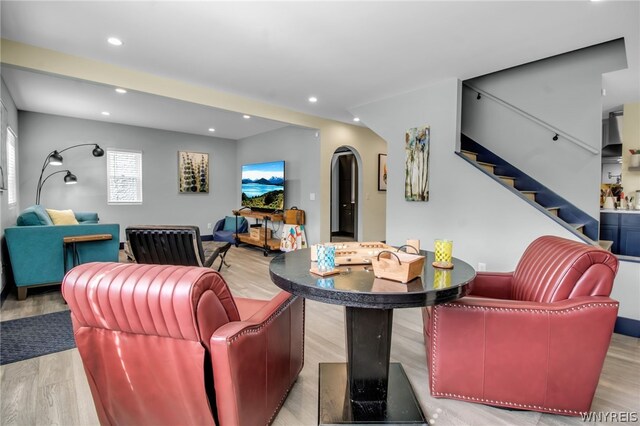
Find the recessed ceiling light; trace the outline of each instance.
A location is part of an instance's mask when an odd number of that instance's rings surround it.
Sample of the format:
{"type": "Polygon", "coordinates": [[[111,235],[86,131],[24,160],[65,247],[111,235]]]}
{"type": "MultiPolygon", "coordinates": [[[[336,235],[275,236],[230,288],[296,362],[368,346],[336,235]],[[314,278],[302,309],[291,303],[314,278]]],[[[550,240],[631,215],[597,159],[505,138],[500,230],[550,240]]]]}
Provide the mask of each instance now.
{"type": "Polygon", "coordinates": [[[215,132],[215,128],[209,128],[208,131],[211,132],[215,132]]]}
{"type": "Polygon", "coordinates": [[[107,40],[109,44],[116,46],[120,46],[123,45],[123,42],[119,39],[115,37],[109,37],[107,40]]]}
{"type": "Polygon", "coordinates": [[[100,113],[105,116],[109,116],[110,114],[111,113],[107,111],[104,111],[100,113]]]}
{"type": "Polygon", "coordinates": [[[243,118],[245,119],[249,119],[252,117],[249,115],[245,115],[247,114],[243,115],[243,118]]]}
{"type": "Polygon", "coordinates": [[[354,117],[353,120],[355,122],[359,122],[360,120],[360,118],[358,117],[354,117]]]}
{"type": "Polygon", "coordinates": [[[126,90],[122,88],[117,88],[114,90],[118,93],[123,94],[127,93],[127,90],[126,90]]]}
{"type": "Polygon", "coordinates": [[[317,97],[313,96],[312,96],[308,98],[308,101],[311,103],[316,103],[318,101],[317,97]]]}

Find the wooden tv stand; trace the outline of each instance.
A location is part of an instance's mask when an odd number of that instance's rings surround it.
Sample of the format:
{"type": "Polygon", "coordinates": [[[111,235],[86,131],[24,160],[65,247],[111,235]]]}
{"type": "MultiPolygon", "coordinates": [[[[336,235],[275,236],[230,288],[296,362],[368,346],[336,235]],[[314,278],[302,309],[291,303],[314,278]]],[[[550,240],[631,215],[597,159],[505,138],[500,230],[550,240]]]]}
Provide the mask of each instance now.
{"type": "Polygon", "coordinates": [[[263,221],[262,227],[264,231],[264,238],[255,238],[251,237],[250,233],[243,233],[241,234],[237,232],[237,226],[235,235],[236,243],[236,248],[240,242],[260,247],[262,247],[264,256],[267,256],[271,250],[279,250],[280,246],[280,239],[268,238],[268,234],[267,230],[269,221],[276,222],[282,222],[285,216],[281,213],[274,213],[246,210],[233,210],[232,213],[236,216],[241,216],[247,218],[252,218],[263,221]]]}

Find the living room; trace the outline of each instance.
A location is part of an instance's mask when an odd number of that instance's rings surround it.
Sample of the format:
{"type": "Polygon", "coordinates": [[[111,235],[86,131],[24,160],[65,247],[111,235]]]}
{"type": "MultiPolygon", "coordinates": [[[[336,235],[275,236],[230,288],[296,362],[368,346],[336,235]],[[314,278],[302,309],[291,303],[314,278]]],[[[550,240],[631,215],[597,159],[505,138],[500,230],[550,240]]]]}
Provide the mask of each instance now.
{"type": "MultiPolygon", "coordinates": [[[[575,13],[592,22],[606,21],[597,34],[585,35],[575,26],[576,37],[555,48],[546,40],[546,48],[526,55],[521,52],[506,60],[485,60],[489,64],[460,74],[446,74],[365,96],[350,104],[339,120],[323,109],[330,99],[318,93],[318,106],[306,101],[314,92],[304,93],[299,107],[281,100],[269,102],[269,96],[244,96],[220,83],[203,83],[201,74],[191,79],[172,72],[159,72],[128,63],[122,54],[143,40],[124,37],[123,50],[100,46],[105,56],[83,54],[81,50],[67,50],[31,38],[32,17],[55,12],[38,3],[21,10],[12,2],[3,2],[2,61],[2,100],[7,110],[7,125],[16,132],[16,201],[10,204],[4,191],[0,218],[3,229],[14,226],[21,211],[34,204],[41,164],[50,152],[83,143],[95,143],[106,149],[142,151],[142,203],[137,205],[114,205],[107,202],[106,158],[92,157],[90,146],[64,152],[64,167],[73,171],[79,184],[64,186],[61,175],[55,176],[42,189],[41,204],[48,208],[98,212],[101,223],[117,223],[120,227],[120,241],[124,243],[126,226],[167,224],[199,226],[202,237],[211,235],[210,225],[241,207],[241,165],[254,163],[285,160],[287,188],[284,208],[295,206],[306,211],[306,235],[309,245],[331,240],[331,158],[337,149],[348,146],[360,156],[358,241],[384,241],[397,247],[410,239],[420,239],[423,249],[432,250],[432,240],[445,236],[454,240],[454,255],[479,270],[481,264],[490,271],[513,271],[527,246],[540,235],[554,235],[578,241],[583,239],[484,178],[456,155],[465,126],[461,112],[464,80],[624,37],[627,67],[637,69],[638,28],[627,17],[637,15],[637,3],[563,5],[559,13],[575,13]],[[72,84],[79,92],[104,91],[123,103],[146,97],[153,104],[167,103],[167,113],[153,125],[131,124],[118,117],[120,111],[104,108],[112,115],[100,116],[100,110],[92,111],[95,119],[19,107],[26,90],[9,84],[20,72],[58,81],[59,92],[72,84]],[[407,202],[404,198],[404,131],[420,125],[430,125],[432,139],[429,166],[429,202],[407,202]],[[205,194],[179,194],[178,189],[178,156],[181,151],[209,154],[209,192],[205,194]],[[195,132],[176,129],[182,116],[229,114],[246,133],[225,137],[224,128],[212,123],[195,132]],[[387,154],[389,173],[386,192],[378,189],[378,154],[387,154]],[[249,121],[264,130],[246,132],[249,121]],[[126,88],[127,94],[115,94],[114,88],[126,88]],[[16,23],[4,25],[8,15],[16,23]]],[[[443,403],[429,396],[424,349],[421,334],[422,320],[416,312],[396,312],[396,339],[413,358],[392,347],[392,357],[405,364],[422,405],[430,414],[441,408],[450,413],[463,410],[448,420],[472,424],[478,411],[483,418],[512,423],[536,422],[539,414],[508,412],[452,401],[443,403]]],[[[342,326],[341,309],[307,302],[307,347],[303,376],[305,394],[292,392],[276,423],[315,423],[317,371],[314,362],[333,354],[322,345],[335,349],[338,362],[344,354],[343,335],[328,331],[342,326]],[[308,412],[297,418],[294,404],[304,405],[308,412]],[[334,339],[308,340],[325,333],[334,339]]],[[[269,260],[258,251],[243,245],[229,249],[230,268],[221,269],[233,292],[253,298],[242,286],[242,280],[263,275],[255,291],[271,297],[277,290],[268,276],[269,260]]],[[[636,329],[640,316],[640,262],[622,258],[611,296],[620,303],[618,326],[625,330],[636,329]]],[[[599,126],[603,107],[600,93],[589,92],[587,99],[573,99],[562,108],[580,111],[599,126]]],[[[637,374],[637,337],[620,341],[614,334],[614,350],[634,360],[606,378],[610,381],[626,368],[637,374]]],[[[600,171],[590,156],[588,166],[580,166],[572,147],[567,149],[566,171],[599,177],[600,171]]],[[[549,98],[555,101],[580,88],[583,80],[576,77],[549,98]]],[[[578,188],[566,197],[594,199],[593,189],[578,188]]],[[[550,9],[527,3],[524,10],[536,16],[546,16],[550,9]]],[[[601,85],[611,75],[590,71],[588,82],[601,85]]],[[[112,10],[81,4],[87,18],[112,10]]],[[[513,19],[519,14],[507,5],[490,5],[513,19]]],[[[570,133],[581,126],[565,119],[559,125],[570,133]]],[[[621,104],[637,105],[635,88],[621,104]]],[[[428,11],[426,4],[410,6],[405,12],[428,11]]],[[[594,411],[613,410],[605,402],[607,394],[594,411]]],[[[490,19],[480,6],[467,5],[485,19],[490,19]]],[[[10,281],[6,260],[3,267],[3,286],[10,281]]],[[[636,396],[639,390],[632,385],[621,392],[636,396]]],[[[226,3],[218,13],[237,14],[226,3]]],[[[526,31],[513,32],[516,39],[527,40],[526,31]]],[[[441,4],[443,16],[458,15],[441,4]]],[[[339,11],[353,18],[351,5],[339,11]]],[[[257,13],[246,13],[250,22],[258,21],[257,13]]],[[[531,92],[543,92],[544,84],[531,87],[531,92]]],[[[355,87],[359,93],[373,88],[361,81],[365,88],[355,87]]],[[[384,13],[376,12],[376,18],[385,23],[384,13]]],[[[592,216],[598,215],[598,206],[593,202],[592,216]]],[[[89,397],[77,406],[92,405],[89,397]]],[[[272,4],[256,8],[266,13],[272,4]]],[[[624,408],[638,412],[637,404],[624,408]]],[[[300,82],[292,78],[291,86],[300,86],[300,82]]],[[[470,54],[463,48],[460,57],[470,54]]],[[[382,11],[391,6],[379,4],[382,11]]]]}

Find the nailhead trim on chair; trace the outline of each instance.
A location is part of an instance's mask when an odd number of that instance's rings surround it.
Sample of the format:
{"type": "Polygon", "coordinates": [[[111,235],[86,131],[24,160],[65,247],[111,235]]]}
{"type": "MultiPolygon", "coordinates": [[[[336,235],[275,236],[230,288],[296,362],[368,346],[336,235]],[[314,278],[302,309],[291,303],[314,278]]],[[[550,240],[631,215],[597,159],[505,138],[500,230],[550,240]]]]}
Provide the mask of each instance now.
{"type": "Polygon", "coordinates": [[[574,311],[585,309],[601,307],[618,307],[617,303],[590,303],[576,307],[559,310],[531,309],[525,308],[501,308],[481,306],[472,306],[455,303],[448,303],[437,306],[433,311],[433,331],[432,360],[430,372],[431,376],[431,392],[433,396],[453,397],[453,398],[476,402],[496,404],[510,406],[516,408],[542,410],[558,413],[572,414],[577,415],[583,413],[578,411],[573,410],[550,408],[551,407],[517,403],[509,401],[502,401],[480,398],[470,397],[456,394],[439,392],[435,390],[436,379],[435,374],[437,359],[438,325],[438,307],[442,307],[477,310],[492,311],[531,312],[542,313],[565,314],[574,311]]]}
{"type": "Polygon", "coordinates": [[[274,321],[285,309],[289,307],[291,303],[295,296],[291,296],[287,301],[286,304],[280,306],[277,311],[272,314],[267,320],[260,324],[261,325],[246,328],[231,337],[227,338],[227,344],[229,345],[242,336],[248,334],[253,334],[257,333],[263,329],[267,325],[274,321]]]}
{"type": "Polygon", "coordinates": [[[524,308],[503,308],[480,306],[473,306],[461,304],[454,304],[448,303],[439,306],[452,308],[469,309],[492,311],[519,312],[538,313],[561,314],[565,314],[574,311],[578,311],[583,309],[599,307],[617,307],[618,303],[590,303],[571,308],[555,310],[524,308]]]}

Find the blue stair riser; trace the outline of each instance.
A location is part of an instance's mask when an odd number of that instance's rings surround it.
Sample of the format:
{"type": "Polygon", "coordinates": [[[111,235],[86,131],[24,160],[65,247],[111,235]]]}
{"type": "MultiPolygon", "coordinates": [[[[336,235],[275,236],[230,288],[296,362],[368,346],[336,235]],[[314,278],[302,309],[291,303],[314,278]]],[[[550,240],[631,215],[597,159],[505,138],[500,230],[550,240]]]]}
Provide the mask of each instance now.
{"type": "MultiPolygon", "coordinates": [[[[461,138],[461,149],[477,153],[477,161],[496,164],[494,174],[515,177],[515,192],[533,206],[554,218],[553,214],[546,211],[546,207],[559,207],[559,213],[557,222],[587,242],[597,241],[599,230],[598,221],[587,214],[568,201],[489,150],[485,148],[462,133],[461,138]],[[535,201],[530,200],[518,191],[537,191],[535,201]],[[584,224],[584,233],[588,239],[569,224],[584,224]]],[[[472,160],[468,161],[491,176],[492,175],[472,160]]]]}

